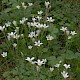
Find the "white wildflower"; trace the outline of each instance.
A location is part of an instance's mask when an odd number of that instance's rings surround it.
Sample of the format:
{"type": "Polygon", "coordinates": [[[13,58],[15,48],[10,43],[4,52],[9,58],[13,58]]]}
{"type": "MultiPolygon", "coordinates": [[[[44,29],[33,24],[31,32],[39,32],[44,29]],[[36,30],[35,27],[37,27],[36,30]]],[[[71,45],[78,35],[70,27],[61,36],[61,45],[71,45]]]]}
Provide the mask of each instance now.
{"type": "Polygon", "coordinates": [[[45,24],[44,23],[43,28],[45,28],[49,27],[49,26],[45,24]]]}
{"type": "Polygon", "coordinates": [[[15,43],[14,42],[13,47],[16,47],[18,45],[15,43]]]}
{"type": "Polygon", "coordinates": [[[9,22],[5,23],[6,27],[10,26],[11,24],[11,22],[7,21],[9,22]]]}
{"type": "Polygon", "coordinates": [[[33,33],[33,31],[27,36],[31,38],[36,37],[35,30],[33,33]]]}
{"type": "Polygon", "coordinates": [[[61,30],[65,32],[67,29],[67,27],[63,27],[59,30],[61,30]]]}
{"type": "Polygon", "coordinates": [[[45,1],[45,5],[47,9],[48,8],[50,3],[45,1]]]}
{"type": "Polygon", "coordinates": [[[3,31],[5,28],[5,26],[0,26],[0,30],[3,31]]]}
{"type": "Polygon", "coordinates": [[[43,24],[37,23],[36,26],[38,28],[42,28],[43,26],[43,24]]]}
{"type": "Polygon", "coordinates": [[[40,21],[42,18],[43,17],[37,16],[36,18],[40,21]]]}
{"type": "Polygon", "coordinates": [[[60,64],[57,64],[53,66],[55,66],[55,67],[59,68],[60,64]]]}
{"type": "Polygon", "coordinates": [[[7,56],[7,52],[3,52],[1,55],[3,56],[1,57],[6,57],[7,56]]]}
{"type": "Polygon", "coordinates": [[[19,30],[19,27],[16,27],[15,32],[16,34],[19,30]]]}
{"type": "Polygon", "coordinates": [[[68,35],[68,39],[71,39],[73,37],[69,36],[68,35]]]}
{"type": "Polygon", "coordinates": [[[34,4],[32,3],[28,3],[29,6],[32,6],[34,4]]]}
{"type": "Polygon", "coordinates": [[[62,63],[61,59],[59,62],[60,63],[62,63]]]}
{"type": "Polygon", "coordinates": [[[27,5],[26,7],[24,2],[23,2],[21,3],[23,8],[26,9],[27,7],[27,5]]]}
{"type": "Polygon", "coordinates": [[[70,31],[66,30],[66,34],[69,35],[70,31]]]}
{"type": "Polygon", "coordinates": [[[70,68],[70,64],[67,65],[67,64],[62,65],[67,69],[70,68]]]}
{"type": "Polygon", "coordinates": [[[20,9],[20,6],[18,5],[15,7],[18,9],[20,9]]]}
{"type": "Polygon", "coordinates": [[[33,17],[32,19],[34,23],[36,20],[37,19],[33,17]]]}
{"type": "Polygon", "coordinates": [[[34,63],[37,63],[39,67],[40,66],[43,64],[46,64],[42,61],[39,60],[39,59],[34,63]]]}
{"type": "Polygon", "coordinates": [[[41,31],[42,30],[36,30],[36,36],[38,36],[41,31]]]}
{"type": "Polygon", "coordinates": [[[35,42],[35,38],[32,38],[32,42],[34,43],[35,42]]]}
{"type": "Polygon", "coordinates": [[[13,37],[13,38],[18,39],[20,36],[21,35],[15,34],[13,37]]]}
{"type": "Polygon", "coordinates": [[[10,33],[9,32],[7,37],[9,41],[11,37],[12,39],[15,35],[15,33],[13,32],[10,33]]]}
{"type": "Polygon", "coordinates": [[[53,17],[47,17],[47,21],[49,22],[53,22],[55,20],[51,18],[53,17]]]}
{"type": "Polygon", "coordinates": [[[39,13],[37,14],[41,14],[40,15],[44,12],[42,10],[37,12],[39,13]]]}
{"type": "Polygon", "coordinates": [[[28,49],[32,49],[33,46],[29,45],[28,48],[28,49]]]}
{"type": "Polygon", "coordinates": [[[69,34],[73,35],[78,34],[74,31],[70,31],[72,32],[69,34]]]}
{"type": "Polygon", "coordinates": [[[55,68],[50,67],[50,68],[51,73],[54,69],[55,68]]]}
{"type": "Polygon", "coordinates": [[[33,45],[38,46],[39,46],[43,44],[44,43],[39,42],[41,41],[39,39],[38,42],[34,42],[35,44],[33,45]]]}
{"type": "Polygon", "coordinates": [[[24,24],[25,21],[29,19],[24,17],[23,17],[21,21],[20,19],[20,24],[24,24]]]}
{"type": "Polygon", "coordinates": [[[64,71],[60,73],[62,74],[62,76],[66,79],[68,76],[69,78],[68,72],[64,71]]]}
{"type": "Polygon", "coordinates": [[[14,26],[17,26],[17,22],[15,21],[12,22],[14,26]]]}
{"type": "Polygon", "coordinates": [[[46,59],[42,59],[42,60],[45,64],[47,61],[46,59]]]}
{"type": "Polygon", "coordinates": [[[23,37],[25,35],[22,34],[19,36],[23,37]]]}
{"type": "Polygon", "coordinates": [[[32,64],[34,59],[36,59],[34,57],[30,58],[31,57],[27,57],[27,59],[24,59],[30,62],[32,64]]]}
{"type": "Polygon", "coordinates": [[[53,40],[54,39],[53,36],[48,35],[47,37],[46,35],[47,40],[53,40]]]}

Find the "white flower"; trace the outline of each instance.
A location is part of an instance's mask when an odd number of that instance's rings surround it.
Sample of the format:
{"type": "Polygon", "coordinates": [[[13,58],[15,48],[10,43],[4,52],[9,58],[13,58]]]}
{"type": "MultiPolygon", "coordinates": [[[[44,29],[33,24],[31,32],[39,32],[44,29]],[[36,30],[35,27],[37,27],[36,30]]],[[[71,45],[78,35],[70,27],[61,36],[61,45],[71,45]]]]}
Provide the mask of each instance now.
{"type": "Polygon", "coordinates": [[[23,37],[25,35],[22,34],[19,36],[23,37]]]}
{"type": "Polygon", "coordinates": [[[36,25],[37,28],[42,28],[43,26],[44,25],[39,23],[37,24],[36,25]]]}
{"type": "Polygon", "coordinates": [[[46,59],[42,59],[42,60],[45,64],[47,61],[46,59]]]}
{"type": "Polygon", "coordinates": [[[66,34],[69,35],[70,31],[66,30],[66,34]]]}
{"type": "Polygon", "coordinates": [[[60,64],[57,64],[53,66],[55,66],[55,67],[59,68],[60,64]]]}
{"type": "Polygon", "coordinates": [[[35,37],[36,37],[35,31],[33,32],[31,32],[28,37],[32,38],[35,37]]]}
{"type": "Polygon", "coordinates": [[[63,27],[59,30],[61,30],[65,32],[67,29],[67,27],[63,27]]]}
{"type": "Polygon", "coordinates": [[[23,17],[21,21],[20,19],[20,24],[24,24],[25,21],[29,19],[24,17],[23,17]]]}
{"type": "Polygon", "coordinates": [[[53,22],[55,20],[51,18],[53,17],[47,17],[47,21],[49,22],[53,22]]]}
{"type": "Polygon", "coordinates": [[[62,73],[61,71],[62,76],[66,79],[68,76],[69,78],[68,72],[63,71],[62,73]]]}
{"type": "Polygon", "coordinates": [[[31,57],[27,57],[27,59],[24,59],[30,62],[32,64],[34,59],[36,59],[34,57],[30,58],[31,57]]]}
{"type": "Polygon", "coordinates": [[[14,26],[17,26],[17,22],[15,21],[13,21],[14,26]]]}
{"type": "Polygon", "coordinates": [[[42,61],[39,60],[39,59],[34,63],[37,63],[39,67],[40,66],[43,64],[46,64],[42,61]]]}
{"type": "Polygon", "coordinates": [[[43,28],[45,28],[49,27],[49,25],[48,27],[45,23],[43,26],[43,28]]]}
{"type": "Polygon", "coordinates": [[[32,3],[28,3],[29,6],[32,6],[34,4],[32,3]]]}
{"type": "Polygon", "coordinates": [[[28,6],[23,6],[24,9],[28,8],[26,7],[28,6]]]}
{"type": "Polygon", "coordinates": [[[24,2],[21,3],[23,7],[25,4],[24,2]]]}
{"type": "Polygon", "coordinates": [[[13,47],[16,47],[18,45],[15,43],[14,42],[13,47]]]}
{"type": "Polygon", "coordinates": [[[9,35],[7,37],[9,41],[11,39],[9,38],[13,38],[17,39],[21,36],[17,34],[14,33],[16,32],[12,32],[7,34],[9,35]]]}
{"type": "Polygon", "coordinates": [[[9,22],[5,23],[6,27],[10,26],[11,24],[11,22],[7,21],[9,22]]]}
{"type": "Polygon", "coordinates": [[[12,32],[7,34],[9,35],[7,36],[8,40],[11,40],[9,39],[15,36],[15,33],[12,32]]]}
{"type": "Polygon", "coordinates": [[[65,64],[63,65],[66,69],[70,68],[70,63],[69,65],[65,64]]]}
{"type": "Polygon", "coordinates": [[[33,46],[29,45],[28,48],[28,49],[32,49],[33,46]]]}
{"type": "Polygon", "coordinates": [[[39,13],[37,14],[41,14],[40,15],[44,12],[42,10],[37,12],[39,13]]]}
{"type": "Polygon", "coordinates": [[[33,27],[37,25],[37,22],[33,21],[35,22],[31,22],[30,25],[30,26],[34,26],[33,27]]]}
{"type": "Polygon", "coordinates": [[[74,31],[70,31],[72,32],[69,34],[73,35],[78,34],[74,31]]]}
{"type": "Polygon", "coordinates": [[[59,62],[60,63],[62,63],[61,59],[59,62]]]}
{"type": "Polygon", "coordinates": [[[68,39],[71,39],[73,37],[69,36],[68,35],[68,39]]]}
{"type": "Polygon", "coordinates": [[[36,46],[39,46],[43,44],[44,43],[39,42],[41,41],[39,39],[37,43],[36,41],[34,45],[36,46]]]}
{"type": "Polygon", "coordinates": [[[34,43],[35,42],[35,38],[32,38],[32,42],[34,43]]]}
{"type": "Polygon", "coordinates": [[[54,39],[53,36],[48,35],[47,37],[46,35],[47,40],[53,40],[54,39]]]}
{"type": "Polygon", "coordinates": [[[1,55],[3,56],[1,57],[6,57],[7,56],[7,52],[3,52],[1,55]]]}
{"type": "Polygon", "coordinates": [[[48,8],[50,3],[45,1],[45,5],[47,9],[48,8]]]}
{"type": "Polygon", "coordinates": [[[50,67],[50,68],[51,73],[54,69],[55,68],[50,67]]]}
{"type": "Polygon", "coordinates": [[[5,28],[5,26],[0,26],[0,30],[3,31],[5,28]]]}
{"type": "Polygon", "coordinates": [[[0,25],[0,30],[3,31],[3,27],[1,26],[0,25]]]}
{"type": "Polygon", "coordinates": [[[18,5],[15,7],[18,9],[20,9],[20,6],[18,5]]]}
{"type": "Polygon", "coordinates": [[[19,30],[19,27],[16,27],[15,32],[16,34],[19,30]]]}
{"type": "Polygon", "coordinates": [[[24,2],[23,2],[21,3],[23,8],[26,9],[27,7],[27,5],[26,7],[24,2]]]}
{"type": "Polygon", "coordinates": [[[35,17],[40,21],[42,17],[39,16],[35,17]]]}
{"type": "Polygon", "coordinates": [[[36,20],[37,19],[33,17],[32,19],[34,23],[36,20]]]}
{"type": "Polygon", "coordinates": [[[38,36],[41,31],[42,30],[36,30],[36,36],[38,36]]]}
{"type": "Polygon", "coordinates": [[[13,38],[17,39],[21,36],[17,34],[13,36],[13,38]]]}

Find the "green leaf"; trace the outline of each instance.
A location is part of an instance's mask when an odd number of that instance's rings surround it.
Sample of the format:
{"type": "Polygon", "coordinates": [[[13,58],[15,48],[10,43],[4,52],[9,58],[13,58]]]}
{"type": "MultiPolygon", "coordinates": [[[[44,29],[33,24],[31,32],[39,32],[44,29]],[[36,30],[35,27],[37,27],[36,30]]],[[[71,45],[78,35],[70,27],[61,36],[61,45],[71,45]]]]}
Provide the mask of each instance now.
{"type": "Polygon", "coordinates": [[[4,13],[10,12],[12,9],[13,8],[8,8],[4,10],[4,13]]]}
{"type": "Polygon", "coordinates": [[[42,50],[43,52],[47,52],[48,50],[48,48],[43,48],[42,50]]]}
{"type": "Polygon", "coordinates": [[[2,53],[2,49],[0,49],[0,53],[2,53]]]}
{"type": "Polygon", "coordinates": [[[52,32],[53,33],[58,33],[59,32],[58,28],[54,28],[52,32]]]}
{"type": "Polygon", "coordinates": [[[46,59],[50,60],[55,60],[57,58],[55,56],[51,56],[46,59]]]}
{"type": "Polygon", "coordinates": [[[80,58],[80,53],[78,52],[76,52],[75,55],[76,58],[80,58]]]}
{"type": "Polygon", "coordinates": [[[59,60],[57,60],[55,56],[51,56],[47,58],[48,62],[48,65],[53,66],[59,62],[59,60]]]}
{"type": "Polygon", "coordinates": [[[4,78],[9,76],[9,71],[8,71],[4,73],[3,76],[4,78]]]}
{"type": "Polygon", "coordinates": [[[75,54],[70,50],[67,50],[66,53],[60,55],[65,59],[74,59],[75,58],[75,54]]]}

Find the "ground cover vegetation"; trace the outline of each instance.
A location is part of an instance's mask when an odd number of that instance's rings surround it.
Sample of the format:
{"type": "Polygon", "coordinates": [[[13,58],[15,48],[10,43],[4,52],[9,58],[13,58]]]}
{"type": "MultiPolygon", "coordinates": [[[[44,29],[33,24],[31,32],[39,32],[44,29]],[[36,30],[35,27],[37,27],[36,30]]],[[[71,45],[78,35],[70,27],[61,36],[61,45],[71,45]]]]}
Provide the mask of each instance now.
{"type": "Polygon", "coordinates": [[[0,80],[80,80],[80,0],[34,0],[0,0],[0,80]]]}

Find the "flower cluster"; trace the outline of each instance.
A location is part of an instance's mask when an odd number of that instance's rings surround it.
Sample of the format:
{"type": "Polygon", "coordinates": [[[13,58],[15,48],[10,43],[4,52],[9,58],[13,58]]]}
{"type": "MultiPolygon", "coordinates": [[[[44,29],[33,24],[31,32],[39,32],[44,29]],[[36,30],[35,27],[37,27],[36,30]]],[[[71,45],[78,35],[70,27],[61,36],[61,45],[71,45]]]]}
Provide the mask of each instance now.
{"type": "Polygon", "coordinates": [[[68,39],[69,39],[73,38],[71,37],[78,33],[74,32],[76,31],[70,31],[66,28],[68,27],[63,27],[59,30],[61,30],[67,34],[68,35],[68,39]]]}
{"type": "MultiPolygon", "coordinates": [[[[10,26],[14,26],[15,29],[13,29],[15,30],[10,32],[6,31],[7,35],[6,33],[8,41],[11,41],[11,38],[13,42],[12,43],[13,48],[14,50],[18,48],[18,40],[21,39],[20,42],[21,40],[22,42],[22,38],[19,38],[22,37],[24,38],[23,39],[26,41],[23,43],[27,45],[26,49],[27,47],[28,49],[26,50],[30,50],[35,48],[36,51],[36,48],[41,46],[41,50],[42,48],[46,48],[44,47],[47,46],[47,43],[46,44],[45,46],[44,46],[44,42],[45,40],[48,41],[46,42],[50,41],[54,40],[54,38],[47,29],[50,27],[49,24],[50,21],[50,24],[54,24],[52,23],[56,20],[52,17],[46,16],[46,20],[44,22],[40,21],[45,19],[42,18],[45,18],[41,15],[44,13],[42,10],[38,10],[40,11],[37,11],[37,15],[36,16],[34,15],[30,17],[32,19],[28,20],[30,19],[26,17],[22,17],[19,21],[14,20],[11,22],[8,21],[7,23],[4,24],[6,25],[0,26],[0,31],[2,31],[7,30],[10,26]],[[43,35],[45,39],[44,41],[43,41],[42,37],[43,35]],[[28,37],[24,37],[22,36],[25,36],[24,35],[28,37]],[[25,27],[25,31],[23,28],[25,27]],[[27,34],[24,33],[28,32],[27,33],[27,34]],[[31,39],[32,41],[32,42],[30,41],[31,39]],[[23,32],[22,30],[23,29],[23,32]]],[[[27,57],[25,60],[34,65],[36,65],[37,71],[40,71],[40,68],[41,66],[46,64],[47,60],[45,59],[41,59],[43,60],[38,59],[35,61],[34,62],[35,57],[29,58],[31,57],[27,57]]],[[[69,39],[73,38],[71,37],[78,33],[74,32],[76,31],[70,31],[66,28],[68,27],[63,27],[59,29],[64,32],[67,36],[68,40],[69,39]]],[[[62,66],[65,68],[62,72],[61,70],[61,75],[66,79],[68,77],[69,77],[67,70],[68,69],[70,68],[70,64],[63,64],[62,66]]],[[[28,3],[28,5],[27,5],[23,2],[22,1],[21,6],[19,5],[16,6],[17,9],[24,8],[25,10],[28,6],[32,6],[34,4],[32,3],[28,3]]],[[[62,61],[59,61],[59,63],[55,64],[54,67],[50,67],[49,69],[52,73],[54,71],[52,70],[58,69],[58,71],[61,65],[62,61]]],[[[50,3],[45,1],[45,3],[46,9],[50,8],[50,3]]],[[[8,53],[7,52],[3,52],[1,55],[2,57],[6,57],[8,53]]],[[[48,47],[48,49],[50,49],[49,46],[48,47]]],[[[22,51],[21,54],[23,55],[22,51]]]]}
{"type": "Polygon", "coordinates": [[[39,58],[37,61],[32,61],[36,58],[32,57],[33,58],[27,57],[27,59],[24,59],[30,62],[32,64],[37,64],[38,66],[42,66],[41,65],[46,63],[48,61],[46,59],[42,59],[42,62],[39,58]]]}
{"type": "Polygon", "coordinates": [[[21,7],[25,9],[29,6],[32,6],[34,4],[32,3],[28,3],[28,5],[27,5],[23,2],[22,1],[21,6],[19,5],[16,6],[17,9],[20,9],[21,7]]]}
{"type": "Polygon", "coordinates": [[[55,66],[57,69],[58,67],[58,71],[60,66],[62,66],[60,65],[64,66],[65,69],[62,71],[61,70],[61,74],[65,79],[69,77],[68,72],[66,70],[70,68],[70,64],[64,64],[62,65],[62,63],[61,65],[62,61],[58,61],[60,62],[55,65],[54,66],[54,67],[50,67],[49,69],[52,73],[54,69],[55,71],[55,66]]]}

